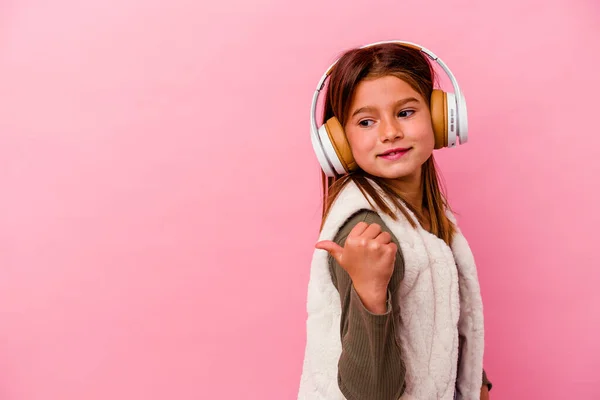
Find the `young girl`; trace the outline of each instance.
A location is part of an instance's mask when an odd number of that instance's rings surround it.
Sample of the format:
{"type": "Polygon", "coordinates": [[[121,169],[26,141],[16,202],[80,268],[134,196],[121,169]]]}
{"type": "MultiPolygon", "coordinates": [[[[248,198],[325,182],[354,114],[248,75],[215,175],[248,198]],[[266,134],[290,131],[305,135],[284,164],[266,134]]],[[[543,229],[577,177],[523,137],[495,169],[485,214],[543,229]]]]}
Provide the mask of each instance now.
{"type": "Polygon", "coordinates": [[[315,94],[311,116],[313,145],[323,171],[324,183],[324,205],[321,232],[312,261],[308,293],[307,343],[298,399],[379,400],[488,399],[491,386],[483,369],[484,332],[482,303],[476,267],[467,242],[461,233],[439,184],[432,150],[466,141],[466,106],[457,83],[445,64],[428,50],[407,42],[381,42],[346,52],[324,75],[315,94]],[[449,75],[454,85],[454,94],[434,89],[434,71],[427,58],[437,61],[449,75]],[[315,121],[316,101],[327,76],[329,80],[324,107],[324,126],[318,127],[315,121]]]}

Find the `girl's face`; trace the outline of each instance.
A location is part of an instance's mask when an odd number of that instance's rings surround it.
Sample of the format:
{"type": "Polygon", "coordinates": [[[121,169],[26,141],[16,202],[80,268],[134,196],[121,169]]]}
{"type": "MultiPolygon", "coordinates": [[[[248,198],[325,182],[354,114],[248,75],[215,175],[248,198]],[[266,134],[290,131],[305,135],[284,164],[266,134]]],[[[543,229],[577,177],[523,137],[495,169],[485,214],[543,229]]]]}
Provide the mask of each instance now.
{"type": "Polygon", "coordinates": [[[406,82],[394,76],[386,76],[378,78],[362,80],[358,85],[353,96],[348,118],[344,127],[354,158],[361,169],[374,176],[396,181],[420,182],[421,167],[432,154],[435,142],[429,108],[423,97],[406,82]]]}

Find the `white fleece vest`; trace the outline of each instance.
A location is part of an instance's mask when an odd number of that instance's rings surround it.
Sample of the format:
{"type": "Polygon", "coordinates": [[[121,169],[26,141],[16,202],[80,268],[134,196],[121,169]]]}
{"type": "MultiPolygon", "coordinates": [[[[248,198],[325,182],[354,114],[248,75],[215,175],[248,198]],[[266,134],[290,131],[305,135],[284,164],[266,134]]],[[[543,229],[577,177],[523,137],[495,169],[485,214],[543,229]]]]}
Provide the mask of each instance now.
{"type": "MultiPolygon", "coordinates": [[[[401,400],[479,400],[482,383],[484,340],[483,308],[476,267],[469,245],[459,230],[455,235],[450,248],[440,239],[420,227],[415,230],[398,210],[399,221],[392,220],[388,215],[373,208],[354,183],[348,183],[337,198],[323,227],[319,240],[332,240],[346,220],[361,209],[375,210],[398,239],[405,262],[405,276],[392,299],[395,304],[397,325],[396,334],[406,366],[406,389],[401,400]],[[458,360],[459,335],[464,337],[460,366],[458,360]]],[[[307,340],[298,400],[345,400],[337,384],[337,366],[341,352],[340,326],[341,306],[339,295],[331,280],[327,251],[315,250],[311,266],[307,302],[307,340]]],[[[455,223],[454,216],[448,212],[448,217],[455,223]]]]}

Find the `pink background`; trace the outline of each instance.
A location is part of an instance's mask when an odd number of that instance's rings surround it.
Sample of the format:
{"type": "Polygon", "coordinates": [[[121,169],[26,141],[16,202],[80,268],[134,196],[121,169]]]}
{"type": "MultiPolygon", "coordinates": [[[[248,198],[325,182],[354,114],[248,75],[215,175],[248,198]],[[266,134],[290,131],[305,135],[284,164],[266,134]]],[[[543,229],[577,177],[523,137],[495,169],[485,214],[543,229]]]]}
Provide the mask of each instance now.
{"type": "Polygon", "coordinates": [[[214,2],[137,0],[5,0],[0,3],[0,392],[1,400],[212,399],[292,399],[296,397],[305,343],[305,303],[309,264],[318,227],[319,191],[318,169],[308,136],[309,101],[321,73],[344,48],[395,37],[420,43],[435,51],[455,72],[468,99],[471,135],[469,145],[438,153],[453,204],[478,261],[485,305],[487,334],[485,365],[495,385],[492,399],[600,399],[600,304],[598,248],[600,160],[598,126],[600,7],[595,0],[417,2],[354,0],[350,2],[314,0],[299,2],[227,0],[214,2]]]}

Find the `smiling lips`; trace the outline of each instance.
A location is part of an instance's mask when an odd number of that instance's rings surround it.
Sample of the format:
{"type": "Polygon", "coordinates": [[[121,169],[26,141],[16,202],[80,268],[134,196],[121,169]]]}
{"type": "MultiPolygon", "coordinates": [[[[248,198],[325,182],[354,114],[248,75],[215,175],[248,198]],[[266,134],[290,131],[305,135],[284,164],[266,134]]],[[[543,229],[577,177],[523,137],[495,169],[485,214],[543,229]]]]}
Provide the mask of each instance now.
{"type": "Polygon", "coordinates": [[[411,148],[395,148],[387,151],[379,155],[378,156],[384,159],[392,161],[400,159],[401,157],[407,153],[410,149],[411,148]]]}

